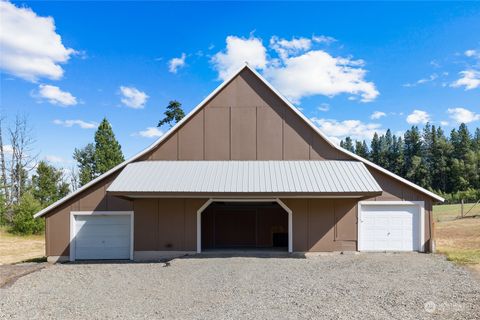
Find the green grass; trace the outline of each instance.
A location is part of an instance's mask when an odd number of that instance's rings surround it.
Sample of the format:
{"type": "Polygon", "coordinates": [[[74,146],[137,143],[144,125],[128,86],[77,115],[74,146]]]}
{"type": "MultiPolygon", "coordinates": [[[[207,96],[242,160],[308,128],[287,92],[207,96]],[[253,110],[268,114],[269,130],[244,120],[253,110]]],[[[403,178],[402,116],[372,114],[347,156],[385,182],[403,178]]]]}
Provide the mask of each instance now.
{"type": "MultiPolygon", "coordinates": [[[[446,205],[439,205],[433,206],[434,219],[438,222],[456,220],[461,214],[461,204],[448,204],[446,205]]],[[[468,216],[480,216],[480,204],[477,204],[468,214],[468,216]]],[[[473,207],[475,203],[465,203],[464,206],[464,211],[465,213],[473,207]]]]}
{"type": "Polygon", "coordinates": [[[447,260],[460,264],[480,264],[480,250],[478,249],[468,249],[448,248],[443,248],[441,252],[445,254],[447,256],[447,260]]]}

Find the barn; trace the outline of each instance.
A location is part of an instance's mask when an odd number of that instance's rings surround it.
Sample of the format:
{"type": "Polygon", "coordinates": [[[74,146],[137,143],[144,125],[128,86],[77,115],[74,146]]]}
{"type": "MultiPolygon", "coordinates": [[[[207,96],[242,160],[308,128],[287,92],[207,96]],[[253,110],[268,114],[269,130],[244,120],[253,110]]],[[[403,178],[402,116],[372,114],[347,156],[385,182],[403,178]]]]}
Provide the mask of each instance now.
{"type": "Polygon", "coordinates": [[[46,255],[50,261],[105,259],[147,260],[182,254],[193,254],[218,250],[240,250],[300,252],[362,251],[431,251],[433,246],[432,203],[444,201],[441,197],[373,163],[335,145],[306,117],[253,69],[245,65],[216,89],[185,117],[148,148],[35,215],[46,219],[46,255]]]}

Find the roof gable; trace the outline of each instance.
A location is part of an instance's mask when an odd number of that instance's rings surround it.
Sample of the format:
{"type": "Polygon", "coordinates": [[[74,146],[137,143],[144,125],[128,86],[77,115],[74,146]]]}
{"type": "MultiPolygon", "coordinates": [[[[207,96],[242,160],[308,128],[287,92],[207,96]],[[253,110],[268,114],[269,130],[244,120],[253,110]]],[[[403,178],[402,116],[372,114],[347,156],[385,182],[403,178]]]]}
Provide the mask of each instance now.
{"type": "Polygon", "coordinates": [[[358,160],[371,167],[425,194],[438,201],[444,201],[443,198],[403,178],[369,161],[336,145],[326,136],[302,113],[284,97],[255,70],[246,64],[227,80],[222,83],[201,102],[186,116],[161,137],[147,148],[129,159],[111,169],[105,173],[63,198],[37,213],[34,217],[40,217],[87,189],[93,186],[107,177],[123,168],[128,164],[132,162],[145,159],[145,157],[163,143],[164,143],[193,117],[205,106],[211,101],[214,105],[221,102],[215,99],[219,94],[223,90],[244,70],[251,71],[253,77],[249,77],[249,81],[257,81],[266,85],[272,94],[262,95],[267,99],[279,99],[288,106],[290,110],[298,116],[302,120],[320,137],[329,145],[342,154],[352,159],[358,160]]]}

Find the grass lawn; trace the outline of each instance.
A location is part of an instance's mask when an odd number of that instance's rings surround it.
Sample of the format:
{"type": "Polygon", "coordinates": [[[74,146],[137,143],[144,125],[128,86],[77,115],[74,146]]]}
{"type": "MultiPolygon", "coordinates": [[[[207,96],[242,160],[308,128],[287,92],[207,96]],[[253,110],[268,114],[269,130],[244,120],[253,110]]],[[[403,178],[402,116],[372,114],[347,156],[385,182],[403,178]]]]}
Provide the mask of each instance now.
{"type": "MultiPolygon", "coordinates": [[[[480,273],[480,204],[473,209],[468,216],[476,216],[471,218],[456,219],[460,214],[460,205],[440,205],[434,206],[433,211],[435,222],[435,235],[437,252],[445,254],[448,259],[457,263],[468,265],[480,273]]],[[[474,204],[466,204],[464,208],[466,212],[474,204]]]]}
{"type": "Polygon", "coordinates": [[[33,260],[42,258],[45,254],[45,241],[44,235],[18,236],[7,232],[6,227],[0,227],[0,264],[6,264],[15,263],[28,260],[33,260]]]}

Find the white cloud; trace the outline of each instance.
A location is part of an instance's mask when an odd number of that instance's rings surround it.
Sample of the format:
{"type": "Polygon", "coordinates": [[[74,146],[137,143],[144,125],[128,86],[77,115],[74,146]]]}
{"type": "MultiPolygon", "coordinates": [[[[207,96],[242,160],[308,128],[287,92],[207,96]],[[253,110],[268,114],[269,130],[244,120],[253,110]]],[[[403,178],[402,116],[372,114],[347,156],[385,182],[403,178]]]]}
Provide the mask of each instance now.
{"type": "Polygon", "coordinates": [[[265,76],[271,81],[274,86],[288,98],[295,102],[299,102],[300,98],[316,95],[324,95],[332,97],[342,93],[347,93],[355,95],[360,95],[361,101],[366,102],[374,100],[379,94],[373,82],[368,82],[364,80],[367,71],[359,67],[364,62],[361,60],[353,60],[349,58],[334,57],[322,50],[311,50],[301,55],[286,58],[283,62],[283,65],[271,67],[265,70],[265,76]]]}
{"type": "Polygon", "coordinates": [[[410,114],[408,115],[406,119],[407,123],[412,124],[424,124],[430,121],[430,116],[427,112],[420,110],[415,110],[410,114]]]}
{"type": "Polygon", "coordinates": [[[29,8],[20,8],[9,2],[5,1],[0,1],[0,30],[0,45],[2,52],[0,56],[0,69],[21,78],[31,81],[37,81],[38,78],[44,77],[52,79],[60,79],[63,75],[64,71],[60,64],[67,62],[75,50],[65,47],[59,34],[56,33],[54,21],[52,17],[40,17],[29,8]]]}
{"type": "Polygon", "coordinates": [[[122,95],[121,102],[128,107],[135,109],[139,109],[144,108],[145,104],[149,97],[146,93],[141,91],[134,87],[121,86],[120,89],[122,95]]]}
{"type": "Polygon", "coordinates": [[[50,85],[46,85],[40,84],[38,90],[38,98],[46,99],[49,103],[57,105],[66,106],[71,106],[77,104],[77,98],[70,93],[65,91],[62,91],[59,87],[50,85]]]}
{"type": "Polygon", "coordinates": [[[464,108],[459,107],[457,108],[450,108],[446,111],[450,114],[450,118],[454,120],[455,122],[460,123],[464,123],[468,124],[468,123],[480,120],[480,113],[475,113],[469,110],[464,108]]]}
{"type": "Polygon", "coordinates": [[[342,139],[348,136],[355,140],[370,140],[373,136],[375,132],[380,134],[385,131],[381,128],[381,124],[373,123],[364,123],[359,120],[349,120],[339,121],[331,119],[310,118],[319,128],[325,134],[333,141],[338,143],[342,139]]]}
{"type": "Polygon", "coordinates": [[[443,126],[448,126],[449,124],[449,122],[447,121],[440,121],[440,125],[443,126]]]}
{"type": "Polygon", "coordinates": [[[476,70],[471,69],[469,70],[461,71],[459,74],[461,77],[457,80],[451,84],[451,87],[465,87],[465,90],[471,90],[480,87],[480,72],[476,70]]]}
{"type": "Polygon", "coordinates": [[[148,138],[153,138],[160,137],[164,134],[161,130],[156,127],[147,127],[146,130],[140,131],[138,133],[134,133],[134,135],[136,135],[148,138]]]}
{"type": "Polygon", "coordinates": [[[407,83],[402,86],[407,87],[414,87],[418,85],[424,84],[435,81],[435,80],[439,78],[439,75],[436,73],[434,73],[425,78],[420,79],[413,83],[407,83]]]}
{"type": "Polygon", "coordinates": [[[328,44],[338,41],[334,38],[329,36],[319,35],[321,36],[313,36],[312,38],[313,42],[320,43],[328,44]]]}
{"type": "Polygon", "coordinates": [[[230,76],[246,62],[253,68],[260,69],[264,69],[267,63],[266,50],[262,43],[261,39],[253,37],[247,38],[242,38],[234,36],[228,36],[226,39],[226,50],[218,52],[212,57],[211,61],[218,74],[219,79],[225,80],[230,76]]]}
{"type": "Polygon", "coordinates": [[[57,119],[53,121],[54,124],[59,125],[66,127],[70,127],[77,126],[83,129],[93,129],[97,127],[98,127],[98,123],[94,122],[88,122],[81,120],[61,120],[57,119]]]}
{"type": "Polygon", "coordinates": [[[54,164],[65,164],[70,163],[73,161],[65,159],[61,157],[53,155],[47,155],[43,158],[47,161],[54,164]]]}
{"type": "Polygon", "coordinates": [[[323,50],[315,50],[312,44],[327,41],[326,37],[301,38],[294,38],[290,40],[282,39],[275,36],[270,39],[270,48],[279,58],[271,58],[267,53],[267,49],[263,44],[261,39],[252,36],[247,39],[229,35],[226,40],[227,44],[226,49],[215,54],[211,61],[220,79],[226,79],[247,61],[252,68],[260,69],[266,78],[270,80],[274,86],[288,98],[294,102],[298,102],[304,97],[316,95],[323,95],[331,97],[343,93],[347,93],[354,96],[359,96],[362,102],[368,102],[374,100],[379,94],[374,83],[364,80],[367,72],[363,67],[366,63],[362,60],[349,57],[335,57],[323,50]]]}
{"type": "Polygon", "coordinates": [[[322,103],[318,108],[319,111],[326,112],[330,110],[330,105],[327,103],[322,103]]]}
{"type": "Polygon", "coordinates": [[[376,120],[374,119],[380,119],[381,117],[385,117],[387,113],[379,111],[376,111],[371,114],[370,119],[376,120]]]}
{"type": "Polygon", "coordinates": [[[277,52],[279,56],[283,59],[285,59],[289,56],[293,54],[297,54],[305,51],[310,49],[312,44],[311,40],[307,38],[293,38],[292,40],[280,39],[274,35],[270,40],[270,47],[277,52]]]}
{"type": "Polygon", "coordinates": [[[480,58],[480,52],[476,51],[478,50],[469,49],[471,50],[467,50],[464,52],[465,56],[469,57],[480,58]]]}
{"type": "Polygon", "coordinates": [[[177,73],[178,69],[179,69],[185,66],[186,54],[184,53],[182,53],[180,58],[172,58],[168,63],[169,68],[169,72],[173,73],[177,73]]]}

